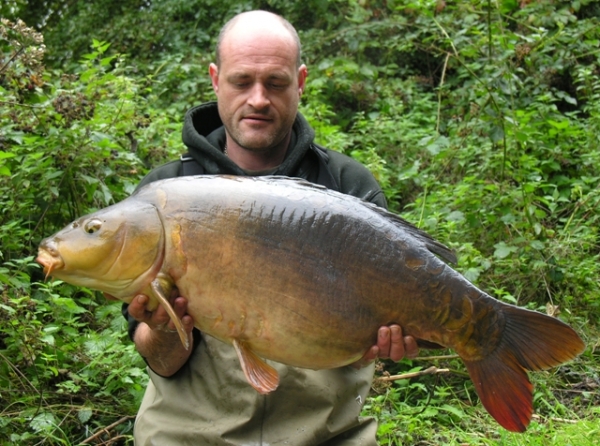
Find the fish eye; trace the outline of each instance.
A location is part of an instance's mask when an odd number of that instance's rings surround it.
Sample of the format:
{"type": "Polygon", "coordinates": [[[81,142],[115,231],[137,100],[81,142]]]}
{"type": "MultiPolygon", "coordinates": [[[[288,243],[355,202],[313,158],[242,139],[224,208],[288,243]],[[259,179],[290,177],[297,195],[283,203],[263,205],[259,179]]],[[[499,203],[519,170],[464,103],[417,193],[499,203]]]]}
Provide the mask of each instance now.
{"type": "Polygon", "coordinates": [[[101,227],[102,225],[102,221],[98,219],[93,219],[85,223],[84,230],[89,234],[93,234],[98,231],[101,227]]]}

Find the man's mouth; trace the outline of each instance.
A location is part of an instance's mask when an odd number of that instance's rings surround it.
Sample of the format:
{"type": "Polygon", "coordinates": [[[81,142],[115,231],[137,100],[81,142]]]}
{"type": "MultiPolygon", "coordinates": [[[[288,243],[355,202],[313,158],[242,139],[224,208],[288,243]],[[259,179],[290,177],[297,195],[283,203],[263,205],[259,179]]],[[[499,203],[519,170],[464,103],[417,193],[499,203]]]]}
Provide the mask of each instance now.
{"type": "Polygon", "coordinates": [[[263,115],[258,115],[254,114],[256,115],[248,115],[243,117],[243,120],[249,122],[265,123],[270,122],[273,120],[267,116],[263,115]]]}

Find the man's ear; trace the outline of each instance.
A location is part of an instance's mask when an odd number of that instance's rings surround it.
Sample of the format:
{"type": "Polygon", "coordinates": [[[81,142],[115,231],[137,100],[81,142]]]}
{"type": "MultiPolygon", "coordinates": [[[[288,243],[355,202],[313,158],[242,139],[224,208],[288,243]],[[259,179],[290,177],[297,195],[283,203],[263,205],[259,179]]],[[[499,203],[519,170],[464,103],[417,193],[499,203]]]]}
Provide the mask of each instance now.
{"type": "Polygon", "coordinates": [[[308,71],[306,65],[303,64],[299,67],[298,72],[298,86],[299,96],[303,96],[302,95],[305,89],[306,82],[306,78],[308,75],[308,71]]]}
{"type": "Polygon", "coordinates": [[[218,68],[216,64],[212,63],[209,66],[209,75],[210,75],[214,92],[218,94],[218,68]]]}

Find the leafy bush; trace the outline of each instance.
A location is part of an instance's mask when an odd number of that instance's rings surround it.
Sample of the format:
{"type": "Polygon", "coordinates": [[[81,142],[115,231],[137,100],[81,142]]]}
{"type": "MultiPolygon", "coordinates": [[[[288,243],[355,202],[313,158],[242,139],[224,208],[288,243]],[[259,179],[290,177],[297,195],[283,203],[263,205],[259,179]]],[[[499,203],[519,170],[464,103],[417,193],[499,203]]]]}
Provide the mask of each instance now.
{"type": "MultiPolygon", "coordinates": [[[[3,20],[0,30],[1,67],[0,80],[2,137],[0,141],[0,238],[2,247],[0,273],[0,397],[3,409],[0,413],[0,441],[23,444],[44,438],[52,444],[70,444],[71,440],[85,438],[93,430],[124,414],[134,413],[147,380],[142,361],[127,339],[119,306],[103,304],[103,298],[58,282],[43,285],[40,267],[32,262],[39,241],[76,217],[119,200],[131,193],[145,170],[145,163],[153,164],[166,157],[170,148],[168,136],[174,128],[166,115],[155,113],[148,107],[142,92],[151,85],[147,79],[134,80],[125,74],[124,58],[106,54],[109,45],[94,40],[92,52],[85,56],[78,73],[72,75],[46,70],[41,59],[45,51],[42,36],[21,22],[3,20]]],[[[117,428],[126,432],[131,429],[130,415],[127,423],[117,428]]]]}

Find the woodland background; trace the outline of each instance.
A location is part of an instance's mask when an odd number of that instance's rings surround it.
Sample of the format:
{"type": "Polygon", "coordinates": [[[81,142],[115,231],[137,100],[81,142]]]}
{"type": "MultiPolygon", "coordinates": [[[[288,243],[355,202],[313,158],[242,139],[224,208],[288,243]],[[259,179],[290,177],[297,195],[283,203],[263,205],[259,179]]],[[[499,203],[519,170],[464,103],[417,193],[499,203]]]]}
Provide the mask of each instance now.
{"type": "Polygon", "coordinates": [[[376,381],[364,413],[378,417],[381,445],[592,445],[600,433],[600,357],[598,336],[600,319],[599,207],[600,203],[600,2],[588,0],[573,1],[281,0],[178,0],[116,1],[4,0],[0,7],[0,365],[0,444],[38,445],[132,444],[133,419],[147,380],[144,365],[127,338],[119,304],[108,303],[97,293],[58,282],[46,282],[34,259],[40,240],[79,216],[127,197],[147,170],[183,152],[180,137],[182,117],[189,107],[214,98],[207,73],[219,27],[239,11],[261,8],[285,15],[300,32],[310,79],[300,108],[315,128],[319,143],[350,155],[368,166],[383,186],[391,208],[454,249],[459,256],[458,270],[498,299],[559,316],[579,331],[589,347],[579,359],[562,367],[534,375],[536,416],[526,435],[503,431],[483,410],[460,361],[446,356],[452,352],[421,352],[427,358],[380,364],[381,374],[417,371],[433,365],[451,372],[389,382],[376,381]]]}

